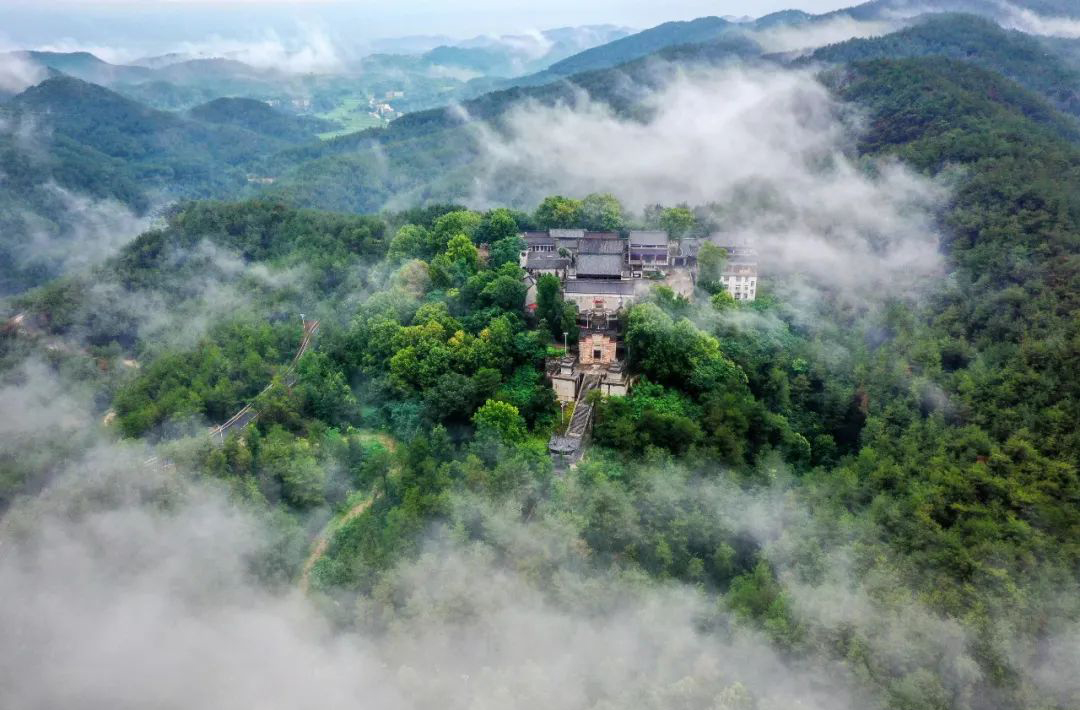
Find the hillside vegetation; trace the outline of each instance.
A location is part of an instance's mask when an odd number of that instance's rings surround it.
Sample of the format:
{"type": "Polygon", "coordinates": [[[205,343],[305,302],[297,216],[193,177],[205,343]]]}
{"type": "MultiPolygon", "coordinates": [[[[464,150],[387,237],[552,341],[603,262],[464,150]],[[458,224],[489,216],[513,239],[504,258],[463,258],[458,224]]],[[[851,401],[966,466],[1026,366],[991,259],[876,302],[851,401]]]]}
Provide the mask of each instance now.
{"type": "Polygon", "coordinates": [[[1080,74],[1036,38],[1014,31],[1005,31],[989,20],[970,15],[934,15],[909,28],[881,37],[870,39],[856,39],[816,50],[811,57],[815,60],[842,63],[882,58],[913,58],[933,56],[967,61],[1005,76],[1049,98],[1059,108],[1074,115],[1080,115],[1080,74]]]}
{"type": "MultiPolygon", "coordinates": [[[[0,372],[14,384],[27,360],[92,393],[95,433],[76,436],[56,426],[20,433],[0,449],[0,509],[42,491],[78,448],[105,438],[150,446],[173,476],[212,480],[238,505],[269,517],[275,549],[245,558],[243,569],[269,586],[301,585],[332,628],[400,644],[418,614],[433,613],[455,655],[477,626],[488,654],[504,655],[491,627],[519,618],[511,602],[489,619],[486,591],[516,574],[548,618],[572,608],[582,628],[605,623],[612,608],[631,610],[603,661],[636,652],[618,645],[625,629],[670,622],[680,645],[703,644],[753,655],[747,666],[677,665],[672,677],[628,700],[586,674],[584,707],[791,708],[791,688],[812,688],[804,704],[893,710],[1067,710],[1080,699],[1073,671],[1080,618],[1080,130],[1076,118],[1077,74],[1036,41],[968,16],[947,14],[881,38],[827,46],[812,57],[830,115],[855,116],[845,155],[807,149],[822,180],[846,167],[863,178],[904,166],[944,195],[931,216],[940,264],[921,286],[845,299],[840,281],[859,260],[835,255],[829,284],[807,279],[805,250],[789,261],[763,251],[760,298],[736,303],[708,272],[724,259],[702,247],[703,273],[690,300],[659,282],[621,316],[634,388],[625,399],[589,395],[597,413],[586,457],[570,468],[556,468],[546,445],[568,420],[544,377],[545,365],[579,337],[576,307],[563,300],[556,276],[537,278],[535,308],[527,308],[520,232],[558,227],[616,230],[671,228],[689,235],[736,234],[747,211],[771,216],[789,208],[772,184],[707,205],[651,205],[638,214],[607,194],[551,196],[539,204],[470,209],[444,200],[469,188],[483,137],[459,112],[443,109],[410,114],[385,127],[317,143],[268,146],[267,134],[307,128],[245,101],[221,100],[184,116],[158,112],[74,79],[53,79],[15,99],[10,116],[35,117],[50,126],[48,161],[23,158],[14,133],[1,145],[17,179],[3,185],[5,203],[51,209],[42,186],[54,181],[142,210],[155,191],[193,198],[238,188],[247,170],[278,179],[255,200],[182,200],[160,222],[96,267],[59,278],[8,301],[19,317],[0,331],[0,372]],[[415,565],[445,559],[455,568],[447,596],[415,565]],[[211,437],[206,432],[250,403],[257,414],[247,426],[211,437]],[[665,604],[634,605],[684,595],[701,603],[672,623],[665,604]],[[496,573],[466,585],[474,569],[445,552],[458,547],[496,573]],[[292,365],[305,327],[320,322],[316,344],[292,365]],[[100,112],[102,122],[80,121],[81,111],[100,112]]],[[[582,88],[621,118],[642,119],[649,95],[688,67],[722,66],[731,46],[706,40],[727,25],[708,21],[626,38],[569,66],[636,58],[555,84],[493,92],[463,105],[470,119],[498,123],[520,101],[567,102],[582,88]]],[[[834,235],[844,226],[806,221],[793,233],[834,235]]],[[[575,636],[541,652],[571,659],[575,636]]],[[[531,674],[535,659],[514,646],[531,674]]],[[[859,233],[872,246],[885,235],[859,233]]]]}

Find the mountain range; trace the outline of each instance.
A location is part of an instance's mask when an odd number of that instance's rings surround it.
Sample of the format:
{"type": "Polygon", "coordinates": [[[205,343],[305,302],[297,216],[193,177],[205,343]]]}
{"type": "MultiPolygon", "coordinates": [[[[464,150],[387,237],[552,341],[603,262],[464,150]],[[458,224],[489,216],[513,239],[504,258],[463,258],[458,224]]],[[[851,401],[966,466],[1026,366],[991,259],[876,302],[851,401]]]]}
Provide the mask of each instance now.
{"type": "MultiPolygon", "coordinates": [[[[137,215],[177,199],[267,194],[297,205],[360,212],[423,201],[468,199],[474,195],[484,122],[497,126],[505,114],[523,102],[573,102],[579,91],[627,116],[642,110],[641,99],[674,71],[739,61],[809,66],[887,58],[941,56],[971,63],[1019,82],[1069,115],[1080,112],[1080,41],[1032,35],[1011,28],[1019,7],[981,0],[937,0],[934,13],[911,14],[927,5],[903,0],[877,0],[850,9],[816,16],[791,10],[740,23],[714,17],[668,23],[631,35],[612,27],[552,31],[543,37],[547,61],[586,40],[615,39],[556,61],[537,73],[504,78],[506,38],[440,46],[412,56],[377,55],[366,60],[389,70],[401,61],[487,72],[484,78],[460,85],[459,96],[476,95],[457,106],[412,112],[389,124],[322,141],[317,136],[341,133],[334,121],[312,110],[298,109],[286,100],[268,100],[260,87],[273,87],[274,95],[300,87],[338,90],[334,77],[299,78],[225,59],[156,58],[141,66],[112,65],[86,53],[19,52],[7,56],[53,75],[0,104],[7,179],[0,187],[8,251],[29,231],[44,231],[58,238],[74,228],[54,197],[55,189],[118,202],[137,215]],[[768,45],[780,30],[821,42],[820,29],[836,27],[841,19],[848,34],[866,31],[873,35],[795,52],[769,53],[768,45]],[[185,105],[197,96],[208,99],[179,111],[155,109],[138,99],[146,90],[161,96],[171,91],[185,91],[185,105]],[[485,85],[498,90],[479,93],[485,85]]],[[[54,271],[10,256],[8,268],[34,277],[7,276],[8,290],[18,290],[54,271]]],[[[1067,4],[1028,3],[1027,11],[1068,12],[1067,4]]],[[[506,191],[499,196],[511,201],[532,198],[506,191]]]]}

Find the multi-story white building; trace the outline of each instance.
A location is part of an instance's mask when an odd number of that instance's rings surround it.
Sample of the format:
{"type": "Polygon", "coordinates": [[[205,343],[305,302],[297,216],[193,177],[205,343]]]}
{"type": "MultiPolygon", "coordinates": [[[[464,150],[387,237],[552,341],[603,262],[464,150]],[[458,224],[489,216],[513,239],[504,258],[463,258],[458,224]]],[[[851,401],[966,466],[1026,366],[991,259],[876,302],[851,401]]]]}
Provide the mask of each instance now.
{"type": "Polygon", "coordinates": [[[736,301],[754,301],[756,297],[756,290],[758,282],[758,274],[757,253],[754,249],[740,246],[736,247],[724,247],[728,253],[728,258],[720,279],[726,289],[736,301]]]}

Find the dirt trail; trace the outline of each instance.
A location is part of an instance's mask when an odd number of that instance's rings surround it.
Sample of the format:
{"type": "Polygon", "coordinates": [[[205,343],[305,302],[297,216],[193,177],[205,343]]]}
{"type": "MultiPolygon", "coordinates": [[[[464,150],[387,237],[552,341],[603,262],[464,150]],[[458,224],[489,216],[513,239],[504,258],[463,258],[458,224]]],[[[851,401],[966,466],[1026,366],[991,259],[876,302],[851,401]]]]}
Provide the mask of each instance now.
{"type": "MultiPolygon", "coordinates": [[[[344,511],[330,520],[316,538],[302,568],[299,584],[301,592],[307,594],[310,587],[310,575],[316,563],[326,554],[331,540],[336,532],[369,509],[379,495],[375,492],[344,511]]],[[[362,437],[376,440],[381,444],[392,454],[397,450],[397,441],[391,436],[383,432],[365,432],[362,437]]]]}
{"type": "Polygon", "coordinates": [[[322,530],[316,540],[303,566],[299,584],[301,592],[307,594],[310,587],[310,575],[315,565],[326,553],[333,535],[342,527],[366,511],[374,501],[374,496],[364,499],[353,506],[343,514],[332,519],[322,530]]]}

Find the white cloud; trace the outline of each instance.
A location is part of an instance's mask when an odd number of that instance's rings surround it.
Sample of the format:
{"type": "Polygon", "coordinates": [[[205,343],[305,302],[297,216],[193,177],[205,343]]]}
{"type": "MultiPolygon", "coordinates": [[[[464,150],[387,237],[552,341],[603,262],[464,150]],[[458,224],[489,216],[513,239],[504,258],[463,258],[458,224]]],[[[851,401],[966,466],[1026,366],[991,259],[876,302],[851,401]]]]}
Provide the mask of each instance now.
{"type": "Polygon", "coordinates": [[[111,199],[97,199],[70,191],[49,181],[41,187],[61,209],[65,228],[59,233],[46,230],[32,230],[20,251],[27,261],[43,260],[51,264],[58,264],[64,272],[81,269],[102,262],[149,227],[152,219],[139,216],[122,203],[111,199]]]}
{"type": "Polygon", "coordinates": [[[584,195],[593,192],[612,192],[636,211],[649,203],[715,205],[723,227],[723,239],[748,240],[760,246],[764,268],[802,273],[827,287],[838,287],[852,297],[901,293],[941,266],[933,213],[945,194],[938,185],[895,163],[860,164],[853,156],[858,119],[808,72],[732,68],[679,74],[647,100],[648,116],[641,121],[616,115],[609,106],[580,95],[573,105],[526,104],[511,111],[499,130],[478,127],[488,169],[477,188],[476,203],[520,202],[533,205],[546,194],[584,195]]]}
{"type": "Polygon", "coordinates": [[[806,664],[791,666],[758,635],[747,631],[711,631],[707,622],[718,614],[699,591],[679,585],[656,585],[602,571],[590,572],[580,546],[559,524],[525,526],[497,513],[487,522],[510,561],[500,560],[493,548],[436,535],[424,554],[387,575],[381,601],[393,603],[385,630],[356,635],[335,633],[298,592],[271,588],[253,576],[250,562],[265,553],[270,535],[261,522],[208,487],[190,484],[143,462],[147,454],[139,447],[97,446],[78,459],[71,472],[9,520],[0,554],[0,625],[19,643],[0,645],[0,701],[11,710],[76,705],[80,707],[237,708],[293,709],[317,702],[327,708],[379,707],[384,710],[496,708],[668,708],[674,705],[744,710],[755,695],[764,707],[845,710],[864,706],[850,697],[844,674],[806,664]],[[560,595],[549,596],[527,567],[539,558],[558,569],[560,595]]]}
{"type": "Polygon", "coordinates": [[[1017,6],[1003,1],[1001,5],[1004,15],[1002,24],[1009,28],[1032,34],[1068,38],[1080,38],[1080,19],[1073,17],[1065,17],[1041,15],[1029,9],[1017,6]]]}
{"type": "Polygon", "coordinates": [[[291,74],[326,73],[342,70],[345,58],[341,48],[325,30],[311,26],[301,26],[299,34],[287,39],[272,30],[267,31],[261,38],[251,39],[214,37],[204,40],[183,42],[176,45],[173,51],[195,58],[209,58],[222,57],[239,61],[259,69],[276,70],[291,74]]]}
{"type": "Polygon", "coordinates": [[[752,38],[759,43],[766,52],[786,53],[801,50],[809,50],[855,38],[878,37],[898,29],[897,23],[889,21],[859,21],[847,15],[838,15],[830,19],[794,25],[782,24],[749,33],[752,38]]]}
{"type": "MultiPolygon", "coordinates": [[[[213,34],[195,39],[186,39],[160,43],[150,43],[138,39],[118,40],[114,43],[87,41],[67,37],[33,45],[35,50],[53,52],[88,52],[107,62],[120,65],[136,63],[147,56],[176,55],[178,61],[194,59],[225,58],[242,62],[258,69],[279,71],[286,74],[330,73],[342,70],[352,54],[325,29],[320,26],[297,23],[293,34],[287,36],[272,28],[256,33],[237,34],[229,36],[213,34]]],[[[12,45],[10,37],[5,44],[12,45]]]]}
{"type": "Polygon", "coordinates": [[[44,80],[47,76],[46,70],[36,64],[25,59],[17,54],[0,54],[0,92],[17,93],[44,80]]]}

